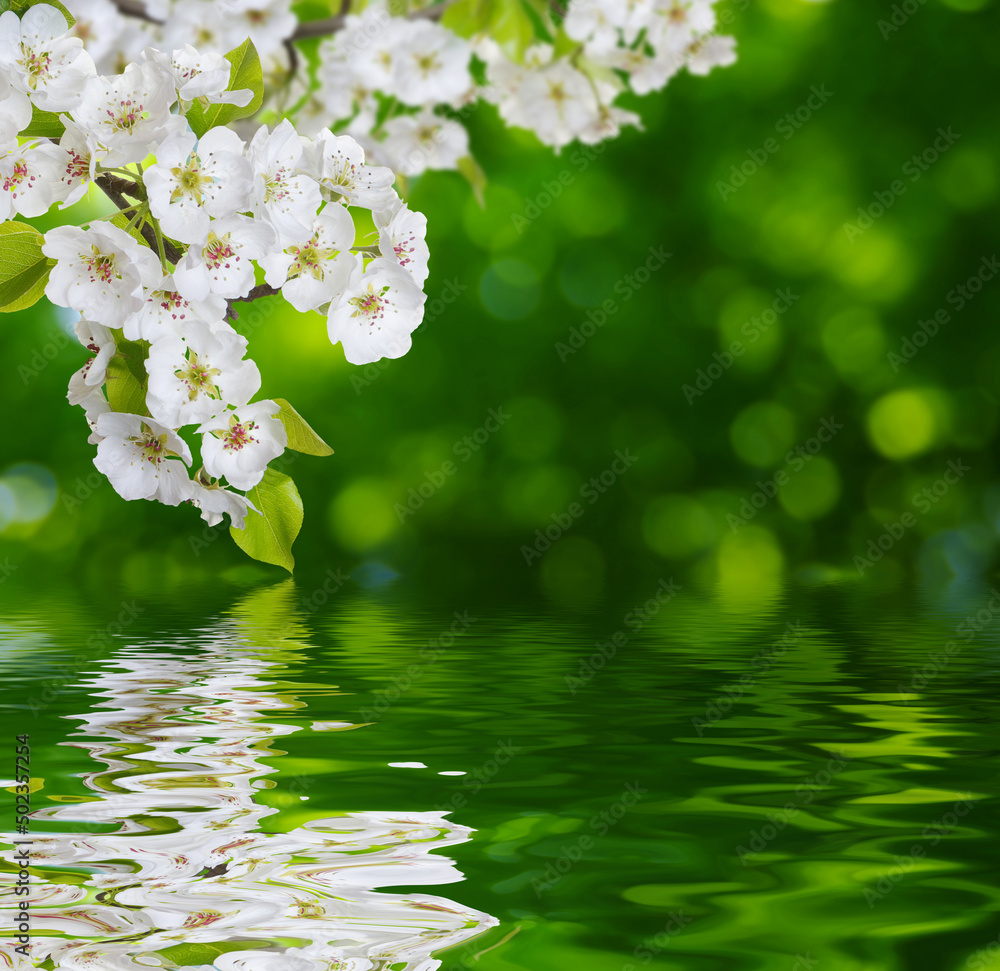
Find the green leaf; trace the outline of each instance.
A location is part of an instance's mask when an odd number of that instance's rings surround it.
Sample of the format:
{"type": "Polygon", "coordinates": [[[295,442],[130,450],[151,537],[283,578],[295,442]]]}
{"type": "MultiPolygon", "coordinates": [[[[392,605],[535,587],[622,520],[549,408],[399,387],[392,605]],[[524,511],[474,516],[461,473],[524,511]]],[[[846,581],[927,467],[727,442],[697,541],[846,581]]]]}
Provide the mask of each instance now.
{"type": "Polygon", "coordinates": [[[59,114],[40,110],[32,105],[32,117],[27,127],[20,134],[24,137],[32,137],[58,139],[65,133],[65,126],[59,114]]]}
{"type": "Polygon", "coordinates": [[[113,411],[144,416],[148,415],[146,404],[146,397],[148,378],[145,365],[150,345],[148,341],[129,341],[124,339],[121,330],[113,330],[117,350],[107,367],[107,399],[113,411]]]}
{"type": "Polygon", "coordinates": [[[485,172],[474,157],[470,155],[460,159],[457,163],[458,171],[466,178],[472,189],[480,208],[485,209],[485,190],[487,183],[487,178],[485,172]]]}
{"type": "Polygon", "coordinates": [[[283,567],[291,573],[294,567],[294,559],[291,553],[291,547],[301,528],[303,520],[303,504],[293,480],[284,474],[268,469],[260,483],[247,493],[247,497],[259,511],[259,515],[250,510],[246,516],[244,529],[240,530],[231,527],[230,532],[237,545],[251,557],[257,560],[283,567]]]}
{"type": "Polygon", "coordinates": [[[0,308],[0,312],[13,312],[32,306],[43,296],[51,269],[56,262],[44,256],[41,249],[44,242],[44,236],[30,225],[16,221],[0,223],[0,308]]]}
{"type": "Polygon", "coordinates": [[[135,211],[130,211],[126,212],[121,212],[113,216],[107,221],[126,232],[139,242],[144,247],[149,248],[148,244],[141,232],[139,228],[141,224],[137,222],[130,226],[135,211]]]}
{"type": "Polygon", "coordinates": [[[264,87],[263,72],[258,52],[248,38],[243,44],[225,55],[232,65],[230,83],[227,90],[249,89],[254,93],[251,101],[244,107],[227,104],[217,104],[203,105],[199,100],[193,103],[185,115],[194,133],[200,137],[211,128],[226,125],[237,119],[250,116],[257,112],[262,104],[264,87]]]}
{"type": "Polygon", "coordinates": [[[445,11],[441,23],[460,36],[469,37],[479,33],[485,33],[503,47],[518,63],[522,60],[525,51],[538,40],[535,25],[531,16],[521,0],[493,0],[487,3],[482,0],[460,0],[445,11]]]}
{"type": "Polygon", "coordinates": [[[176,968],[190,967],[191,965],[210,966],[215,958],[224,953],[243,950],[257,949],[261,945],[256,941],[226,941],[209,943],[186,943],[164,948],[155,953],[164,958],[169,962],[168,966],[176,968]]]}
{"type": "Polygon", "coordinates": [[[288,438],[288,448],[301,453],[318,456],[328,456],[334,454],[333,449],[325,443],[299,413],[283,398],[274,399],[281,409],[278,417],[282,422],[286,430],[288,438]]]}
{"type": "Polygon", "coordinates": [[[581,50],[583,45],[579,42],[569,37],[561,27],[556,33],[554,40],[554,45],[553,58],[569,57],[581,50]]]}
{"type": "Polygon", "coordinates": [[[8,9],[13,10],[19,17],[23,16],[24,12],[30,7],[40,3],[44,3],[54,7],[60,11],[66,19],[69,28],[73,27],[76,22],[75,19],[68,9],[58,0],[10,0],[2,10],[8,9]]]}

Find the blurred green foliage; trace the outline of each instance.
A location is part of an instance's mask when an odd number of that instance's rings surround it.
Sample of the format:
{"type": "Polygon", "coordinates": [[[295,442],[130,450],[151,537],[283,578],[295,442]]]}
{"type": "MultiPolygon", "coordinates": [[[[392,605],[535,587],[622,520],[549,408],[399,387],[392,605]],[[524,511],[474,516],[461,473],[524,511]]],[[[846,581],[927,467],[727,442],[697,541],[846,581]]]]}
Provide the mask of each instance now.
{"type": "MultiPolygon", "coordinates": [[[[275,297],[243,310],[241,322],[264,376],[264,395],[287,398],[337,451],[332,459],[297,456],[282,468],[299,486],[307,513],[296,561],[308,571],[344,564],[374,581],[396,574],[539,591],[565,600],[674,570],[752,600],[791,573],[817,579],[856,578],[891,584],[912,566],[936,573],[981,571],[992,563],[1000,506],[993,465],[1000,344],[988,331],[1000,301],[1000,274],[985,280],[997,251],[998,134],[988,106],[997,86],[996,3],[931,0],[893,22],[894,5],[796,0],[720,0],[719,11],[739,41],[739,63],[702,79],[680,75],[662,95],[635,100],[646,124],[595,151],[572,146],[557,157],[522,132],[505,130],[488,105],[469,115],[474,149],[489,178],[482,209],[459,174],[434,172],[412,183],[410,205],[427,213],[432,257],[427,318],[405,359],[354,369],[328,341],[322,317],[298,315],[275,297]],[[621,475],[610,472],[618,451],[637,458],[621,475]]],[[[82,414],[65,403],[65,385],[85,352],[65,337],[66,317],[45,303],[2,319],[6,448],[0,472],[0,562],[45,572],[61,568],[157,588],[194,578],[271,576],[269,568],[247,565],[223,527],[203,533],[195,511],[122,501],[94,472],[82,414]]]]}

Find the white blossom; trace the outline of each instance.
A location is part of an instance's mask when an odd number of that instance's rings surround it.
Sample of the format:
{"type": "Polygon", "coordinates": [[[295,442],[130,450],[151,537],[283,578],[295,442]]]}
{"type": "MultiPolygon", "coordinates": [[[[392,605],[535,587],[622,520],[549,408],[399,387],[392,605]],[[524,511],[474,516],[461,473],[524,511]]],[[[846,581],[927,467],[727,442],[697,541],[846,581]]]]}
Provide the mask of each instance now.
{"type": "Polygon", "coordinates": [[[170,427],[201,423],[221,412],[227,405],[237,407],[247,404],[260,388],[261,378],[256,364],[244,358],[248,342],[227,325],[220,323],[213,326],[197,320],[189,322],[181,336],[166,335],[151,344],[145,366],[149,376],[147,406],[155,418],[170,427]]]}
{"type": "Polygon", "coordinates": [[[574,0],[569,6],[563,24],[564,31],[571,39],[585,43],[587,55],[592,57],[606,54],[618,47],[620,38],[619,27],[619,19],[614,8],[621,0],[574,0]]]}
{"type": "Polygon", "coordinates": [[[143,306],[143,286],[153,286],[163,276],[158,261],[149,249],[140,246],[134,238],[111,224],[99,224],[86,231],[74,226],[57,227],[46,234],[42,250],[45,255],[57,261],[51,271],[45,293],[54,303],[76,310],[88,319],[98,320],[108,327],[121,328],[127,318],[143,306]]]}
{"type": "Polygon", "coordinates": [[[243,529],[248,509],[258,512],[257,508],[246,497],[223,488],[209,478],[207,484],[195,477],[191,483],[190,501],[201,511],[202,519],[210,526],[214,526],[221,522],[224,514],[228,514],[233,528],[243,529]]]}
{"type": "Polygon", "coordinates": [[[61,209],[73,205],[85,195],[90,184],[96,177],[97,162],[92,141],[80,127],[69,116],[64,116],[65,131],[60,140],[59,146],[65,154],[61,157],[62,167],[60,178],[63,187],[55,194],[62,200],[61,209]]]}
{"type": "Polygon", "coordinates": [[[455,121],[442,117],[427,109],[416,115],[403,115],[392,119],[383,126],[387,137],[379,146],[389,165],[396,171],[408,176],[417,176],[428,170],[451,170],[456,168],[459,161],[469,155],[469,139],[467,130],[455,121]]]}
{"type": "Polygon", "coordinates": [[[244,107],[250,103],[254,93],[249,89],[228,90],[232,67],[230,61],[220,53],[201,53],[188,43],[168,54],[149,47],[143,53],[144,58],[154,63],[169,77],[178,101],[183,104],[202,98],[209,104],[231,104],[244,107]]]}
{"type": "Polygon", "coordinates": [[[206,238],[210,230],[210,216],[217,219],[230,216],[247,207],[252,185],[252,170],[242,155],[243,143],[233,131],[219,126],[210,130],[199,140],[190,132],[176,132],[168,136],[157,149],[157,161],[146,169],[143,175],[151,210],[167,236],[185,243],[194,243],[206,238]]]}
{"type": "Polygon", "coordinates": [[[355,230],[353,219],[343,206],[329,206],[313,220],[312,235],[306,242],[289,244],[280,252],[269,254],[260,261],[266,272],[265,280],[272,287],[280,287],[285,298],[299,312],[317,310],[329,303],[346,286],[356,262],[348,252],[354,244],[355,230]]]}
{"type": "Polygon", "coordinates": [[[280,410],[276,402],[264,400],[227,412],[223,412],[197,429],[203,434],[201,452],[206,471],[216,478],[225,478],[230,485],[238,489],[249,490],[259,483],[268,464],[282,453],[287,445],[287,434],[281,421],[273,416],[280,410]]]}
{"type": "Polygon", "coordinates": [[[87,82],[79,105],[73,113],[74,119],[94,140],[101,153],[100,162],[108,167],[143,161],[171,131],[182,131],[186,126],[184,119],[169,112],[176,94],[163,80],[162,72],[156,65],[147,62],[142,64],[130,64],[122,74],[113,77],[95,76],[87,82]]]}
{"type": "Polygon", "coordinates": [[[344,135],[335,135],[328,129],[323,129],[313,142],[306,145],[306,164],[308,172],[318,181],[328,199],[339,200],[347,204],[375,210],[390,207],[397,196],[392,187],[395,178],[391,169],[366,165],[364,151],[354,138],[344,135]]]}
{"type": "Polygon", "coordinates": [[[103,60],[113,53],[126,32],[128,21],[111,0],[73,0],[72,11],[76,22],[70,30],[71,34],[81,40],[87,52],[96,64],[100,65],[103,60]]]}
{"type": "Polygon", "coordinates": [[[456,103],[466,94],[473,82],[468,69],[471,51],[467,42],[439,24],[424,20],[409,23],[401,33],[397,49],[392,59],[392,94],[405,104],[416,106],[456,103]]]}
{"type": "Polygon", "coordinates": [[[248,146],[246,154],[253,170],[256,215],[271,222],[281,239],[301,243],[309,237],[313,220],[322,202],[319,185],[314,178],[299,171],[303,156],[303,143],[291,123],[286,119],[272,132],[262,125],[248,146]]]}
{"type": "MultiPolygon", "coordinates": [[[[317,104],[316,116],[324,120],[312,127],[314,133],[336,122],[347,119],[366,106],[373,108],[376,104],[370,75],[358,74],[351,62],[338,55],[338,40],[336,36],[323,42],[320,48],[320,64],[318,68],[319,89],[316,93],[317,104]]],[[[308,135],[298,123],[299,131],[308,135]]]]}
{"type": "Polygon", "coordinates": [[[240,215],[234,215],[213,222],[207,236],[201,241],[191,246],[183,259],[175,268],[174,279],[177,291],[189,300],[206,300],[211,293],[229,299],[247,296],[254,285],[254,273],[253,260],[262,259],[276,243],[274,231],[267,223],[240,215]]]}
{"type": "Polygon", "coordinates": [[[18,214],[29,217],[39,216],[47,212],[53,203],[63,198],[60,193],[65,187],[62,182],[66,153],[57,146],[50,143],[17,145],[0,156],[0,221],[9,219],[18,214]]]}
{"type": "Polygon", "coordinates": [[[203,300],[197,301],[187,299],[177,292],[172,275],[168,275],[146,290],[143,306],[125,321],[123,328],[125,339],[155,341],[164,336],[181,336],[192,321],[199,321],[211,324],[222,321],[227,310],[226,300],[211,294],[203,300]]]}
{"type": "Polygon", "coordinates": [[[501,115],[509,124],[530,129],[546,144],[560,148],[574,140],[579,132],[592,123],[599,109],[592,85],[586,76],[565,60],[559,59],[538,69],[526,72],[513,97],[504,98],[499,105],[501,115]]]}
{"type": "Polygon", "coordinates": [[[348,79],[347,87],[353,86],[352,82],[360,82],[370,89],[392,94],[396,89],[395,68],[400,52],[400,47],[411,25],[403,18],[392,16],[385,0],[376,0],[358,14],[348,15],[343,29],[324,42],[320,50],[325,64],[335,62],[342,65],[348,79]]]}
{"type": "Polygon", "coordinates": [[[0,69],[0,145],[13,141],[18,134],[28,126],[32,115],[31,105],[26,94],[11,85],[4,71],[0,69]]]}
{"type": "Polygon", "coordinates": [[[205,0],[184,0],[162,3],[154,0],[146,4],[151,15],[164,22],[161,47],[165,50],[181,49],[186,44],[190,44],[200,51],[224,54],[242,41],[232,44],[231,17],[228,24],[224,4],[205,0]]]}
{"type": "Polygon", "coordinates": [[[237,47],[249,38],[263,59],[282,46],[295,30],[297,19],[292,11],[289,0],[228,0],[224,3],[204,0],[181,0],[171,4],[157,4],[161,9],[161,19],[165,20],[164,39],[169,49],[177,49],[189,42],[199,50],[222,54],[237,47]]]}
{"type": "Polygon", "coordinates": [[[6,74],[15,87],[24,92],[39,109],[56,112],[74,109],[79,103],[85,82],[95,74],[95,65],[79,38],[69,36],[66,18],[57,8],[45,3],[29,7],[20,19],[11,9],[0,15],[0,70],[6,74]]]}
{"type": "Polygon", "coordinates": [[[190,480],[184,466],[191,463],[191,453],[186,443],[174,432],[149,417],[110,412],[97,417],[96,430],[101,439],[94,462],[99,471],[106,475],[114,488],[126,500],[155,499],[167,505],[177,505],[187,499],[190,493],[190,480]]]}
{"type": "Polygon", "coordinates": [[[74,384],[78,379],[79,371],[70,378],[70,390],[67,395],[71,402],[83,408],[90,431],[88,438],[88,444],[97,445],[102,439],[96,428],[98,418],[103,414],[109,413],[111,409],[105,395],[103,387],[94,386],[87,389],[88,393],[72,401],[74,384]]]}
{"type": "Polygon", "coordinates": [[[712,6],[713,0],[659,0],[649,28],[650,40],[654,48],[678,51],[685,49],[696,38],[711,31],[715,23],[715,14],[712,6]]]}
{"type": "Polygon", "coordinates": [[[105,383],[108,364],[116,352],[116,345],[111,331],[105,326],[81,318],[74,326],[74,331],[79,341],[92,355],[85,365],[71,377],[68,395],[69,404],[82,405],[105,383]]]}
{"type": "Polygon", "coordinates": [[[333,343],[342,343],[347,361],[356,365],[370,364],[383,358],[399,358],[411,348],[411,334],[421,322],[426,296],[413,280],[412,276],[396,262],[383,258],[375,259],[365,267],[358,256],[349,283],[338,300],[331,304],[328,315],[328,334],[333,343]]]}
{"type": "Polygon", "coordinates": [[[674,51],[667,50],[651,53],[641,48],[636,49],[619,47],[614,51],[600,58],[599,63],[627,73],[631,89],[637,94],[644,95],[663,88],[667,83],[683,66],[683,59],[674,51]]]}
{"type": "Polygon", "coordinates": [[[382,256],[396,262],[410,273],[417,285],[422,287],[428,276],[429,251],[426,241],[427,219],[422,213],[412,211],[401,201],[391,209],[374,214],[375,225],[379,232],[379,248],[382,256]]]}
{"type": "Polygon", "coordinates": [[[139,60],[141,52],[152,44],[161,42],[160,30],[158,26],[145,20],[126,16],[121,31],[111,44],[106,52],[94,57],[99,75],[114,75],[122,73],[129,64],[139,60]]]}
{"type": "Polygon", "coordinates": [[[724,67],[735,63],[737,57],[735,52],[736,42],[734,38],[726,36],[708,35],[692,42],[684,51],[684,62],[689,72],[695,75],[706,75],[716,67],[724,67]]]}

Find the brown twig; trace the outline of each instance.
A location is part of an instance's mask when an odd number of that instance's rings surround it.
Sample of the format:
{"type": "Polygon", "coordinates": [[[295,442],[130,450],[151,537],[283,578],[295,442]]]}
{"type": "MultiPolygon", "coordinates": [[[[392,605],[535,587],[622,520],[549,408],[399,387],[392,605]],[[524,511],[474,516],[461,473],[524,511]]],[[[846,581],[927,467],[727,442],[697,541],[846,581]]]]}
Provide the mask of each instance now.
{"type": "Polygon", "coordinates": [[[162,24],[163,22],[149,15],[146,9],[145,4],[142,0],[112,0],[122,14],[140,19],[156,24],[162,24]]]}
{"type": "MultiPolygon", "coordinates": [[[[138,199],[142,199],[142,193],[136,183],[106,173],[99,176],[95,181],[109,199],[120,210],[129,210],[135,207],[125,199],[126,195],[138,199]]],[[[159,253],[156,236],[152,227],[147,223],[143,223],[140,233],[154,253],[159,253]]],[[[181,252],[168,240],[164,240],[164,254],[169,263],[173,265],[179,262],[182,256],[181,252]]]]}
{"type": "Polygon", "coordinates": [[[232,320],[238,318],[238,314],[233,305],[239,302],[248,302],[263,297],[281,294],[281,290],[273,287],[267,284],[261,284],[256,286],[246,295],[228,300],[228,307],[226,319],[232,320]]]}

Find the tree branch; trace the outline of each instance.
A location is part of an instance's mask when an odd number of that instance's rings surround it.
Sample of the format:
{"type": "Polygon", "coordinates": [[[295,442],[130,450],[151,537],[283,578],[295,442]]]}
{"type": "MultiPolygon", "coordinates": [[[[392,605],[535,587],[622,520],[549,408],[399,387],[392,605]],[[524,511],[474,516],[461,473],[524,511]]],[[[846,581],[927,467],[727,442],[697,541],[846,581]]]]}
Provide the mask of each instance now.
{"type": "Polygon", "coordinates": [[[140,0],[112,0],[122,14],[140,19],[156,24],[162,24],[163,22],[151,17],[146,10],[145,3],[140,0]]]}
{"type": "Polygon", "coordinates": [[[233,305],[239,302],[248,302],[263,297],[277,295],[281,292],[280,288],[274,288],[267,284],[262,284],[255,286],[247,295],[228,300],[228,310],[225,318],[231,320],[238,318],[238,314],[233,305]]]}
{"type": "MultiPolygon", "coordinates": [[[[125,194],[139,199],[138,188],[133,182],[106,173],[99,176],[95,181],[109,199],[120,210],[128,210],[135,207],[125,199],[125,194]]],[[[143,223],[140,233],[154,253],[159,253],[156,236],[151,226],[147,223],[143,223]]],[[[180,251],[168,241],[164,241],[164,249],[167,260],[174,265],[179,262],[182,256],[180,251]]]]}

